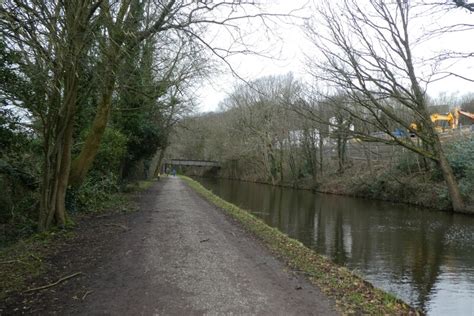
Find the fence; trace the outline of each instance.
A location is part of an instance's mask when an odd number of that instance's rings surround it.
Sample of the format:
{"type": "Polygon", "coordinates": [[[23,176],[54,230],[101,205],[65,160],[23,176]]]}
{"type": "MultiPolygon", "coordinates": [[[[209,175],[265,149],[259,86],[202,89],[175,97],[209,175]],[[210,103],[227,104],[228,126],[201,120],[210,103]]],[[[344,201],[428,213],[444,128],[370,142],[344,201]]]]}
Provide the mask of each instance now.
{"type": "MultiPolygon", "coordinates": [[[[353,139],[348,142],[346,146],[346,158],[353,160],[382,161],[390,161],[397,159],[406,154],[410,150],[398,145],[379,143],[358,141],[353,139]]],[[[445,143],[453,140],[466,139],[474,137],[474,125],[454,130],[446,131],[438,135],[443,143],[445,143]]],[[[327,145],[324,151],[324,156],[332,158],[337,156],[337,149],[335,145],[327,145]]],[[[417,142],[417,138],[413,138],[413,142],[417,142]]]]}

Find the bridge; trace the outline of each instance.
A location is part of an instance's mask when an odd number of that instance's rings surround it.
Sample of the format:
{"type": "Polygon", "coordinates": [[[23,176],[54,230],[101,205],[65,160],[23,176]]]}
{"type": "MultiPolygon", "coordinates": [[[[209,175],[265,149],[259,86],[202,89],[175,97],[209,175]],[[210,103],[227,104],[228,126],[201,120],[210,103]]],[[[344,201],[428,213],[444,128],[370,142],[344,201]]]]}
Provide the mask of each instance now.
{"type": "Polygon", "coordinates": [[[179,159],[169,159],[164,162],[165,167],[166,166],[178,166],[197,167],[216,168],[220,168],[220,164],[218,161],[200,160],[179,159]]]}
{"type": "Polygon", "coordinates": [[[166,159],[162,165],[162,173],[168,173],[173,170],[175,170],[182,174],[186,174],[192,176],[200,176],[212,174],[216,174],[221,167],[219,161],[202,160],[180,159],[166,159]]]}

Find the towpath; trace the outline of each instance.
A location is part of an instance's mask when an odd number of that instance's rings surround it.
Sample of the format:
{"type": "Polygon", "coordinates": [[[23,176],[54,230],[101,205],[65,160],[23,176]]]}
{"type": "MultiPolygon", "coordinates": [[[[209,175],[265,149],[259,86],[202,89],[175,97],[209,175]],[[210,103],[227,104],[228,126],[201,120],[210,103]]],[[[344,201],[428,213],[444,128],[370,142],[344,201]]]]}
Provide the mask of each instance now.
{"type": "MultiPolygon", "coordinates": [[[[334,303],[303,278],[291,272],[263,246],[236,223],[192,190],[178,177],[169,177],[161,180],[139,197],[141,211],[117,218],[111,217],[95,224],[80,243],[89,245],[85,249],[70,253],[70,267],[83,272],[80,277],[69,280],[45,296],[37,298],[36,308],[27,307],[31,313],[50,313],[74,315],[274,315],[335,315],[334,303]],[[95,240],[93,234],[100,227],[116,230],[99,238],[107,240],[95,240]]],[[[62,261],[67,254],[61,253],[62,261]]]]}

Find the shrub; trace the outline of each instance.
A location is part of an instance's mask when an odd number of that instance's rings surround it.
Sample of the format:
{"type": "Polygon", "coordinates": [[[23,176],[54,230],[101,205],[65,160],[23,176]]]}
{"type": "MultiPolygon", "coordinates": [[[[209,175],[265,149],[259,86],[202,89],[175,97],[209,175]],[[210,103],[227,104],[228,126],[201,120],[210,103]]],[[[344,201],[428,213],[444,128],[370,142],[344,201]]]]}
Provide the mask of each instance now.
{"type": "Polygon", "coordinates": [[[473,161],[474,153],[474,137],[467,139],[459,140],[450,144],[446,146],[446,151],[448,159],[452,167],[456,177],[459,179],[465,178],[470,179],[474,182],[474,159],[473,161]]]}
{"type": "Polygon", "coordinates": [[[76,190],[70,189],[67,194],[66,201],[66,206],[69,211],[88,211],[102,208],[103,205],[108,203],[114,198],[113,195],[119,191],[118,181],[120,172],[120,167],[126,153],[127,147],[127,137],[118,130],[108,127],[104,133],[100,147],[94,162],[93,167],[87,176],[82,186],[76,190]]]}
{"type": "MultiPolygon", "coordinates": [[[[471,195],[474,190],[474,136],[466,139],[460,139],[454,142],[448,143],[445,148],[446,154],[455,175],[458,181],[461,193],[468,201],[472,201],[473,199],[471,195]]],[[[438,168],[434,168],[432,174],[432,178],[442,180],[442,175],[441,170],[438,168]]]]}
{"type": "Polygon", "coordinates": [[[105,204],[111,201],[114,197],[113,194],[119,192],[117,177],[114,173],[110,173],[107,175],[102,175],[91,173],[86,179],[83,185],[76,191],[72,191],[68,192],[67,206],[69,211],[82,211],[89,212],[92,210],[100,209],[105,204]]]}
{"type": "Polygon", "coordinates": [[[420,158],[415,153],[411,152],[404,152],[400,157],[396,166],[396,169],[405,174],[410,174],[419,170],[419,160],[420,158]]]}
{"type": "Polygon", "coordinates": [[[118,174],[120,170],[120,165],[126,154],[127,148],[127,144],[128,140],[126,136],[119,131],[115,129],[108,127],[105,131],[101,143],[99,150],[95,158],[93,168],[91,173],[98,173],[103,175],[107,175],[110,173],[118,174]]]}

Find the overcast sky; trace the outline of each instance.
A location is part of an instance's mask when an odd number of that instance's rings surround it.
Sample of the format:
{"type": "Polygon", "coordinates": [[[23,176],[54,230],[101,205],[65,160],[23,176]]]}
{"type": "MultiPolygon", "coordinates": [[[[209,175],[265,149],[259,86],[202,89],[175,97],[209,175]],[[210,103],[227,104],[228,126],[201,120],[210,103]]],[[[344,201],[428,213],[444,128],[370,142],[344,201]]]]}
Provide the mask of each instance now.
{"type": "MultiPolygon", "coordinates": [[[[305,56],[314,53],[315,48],[307,39],[301,28],[303,19],[275,19],[269,24],[270,28],[263,27],[259,21],[243,22],[241,26],[245,33],[245,39],[251,49],[257,51],[262,51],[264,56],[239,54],[226,59],[239,76],[247,80],[252,80],[263,76],[283,74],[291,72],[298,78],[309,79],[305,71],[305,56]]],[[[208,80],[202,84],[201,88],[197,91],[199,104],[198,111],[203,112],[214,111],[218,109],[218,105],[241,81],[233,76],[227,66],[223,66],[221,74],[214,75],[208,80]]],[[[474,28],[468,33],[454,34],[433,40],[424,46],[427,56],[436,51],[447,49],[474,52],[474,28]]],[[[294,14],[303,17],[308,17],[312,15],[311,2],[304,0],[268,0],[266,12],[285,13],[294,10],[294,14]]],[[[474,83],[450,77],[429,85],[428,93],[434,97],[444,92],[450,94],[458,92],[462,94],[474,92],[474,83]]],[[[441,20],[445,23],[466,22],[474,24],[474,14],[470,14],[466,10],[456,9],[446,13],[441,20]]],[[[470,78],[474,78],[474,57],[456,63],[450,66],[450,70],[470,78]]],[[[215,47],[229,47],[232,40],[228,33],[216,29],[215,33],[209,32],[209,39],[215,47]]],[[[437,22],[432,19],[422,20],[421,24],[432,25],[437,22]]]]}

